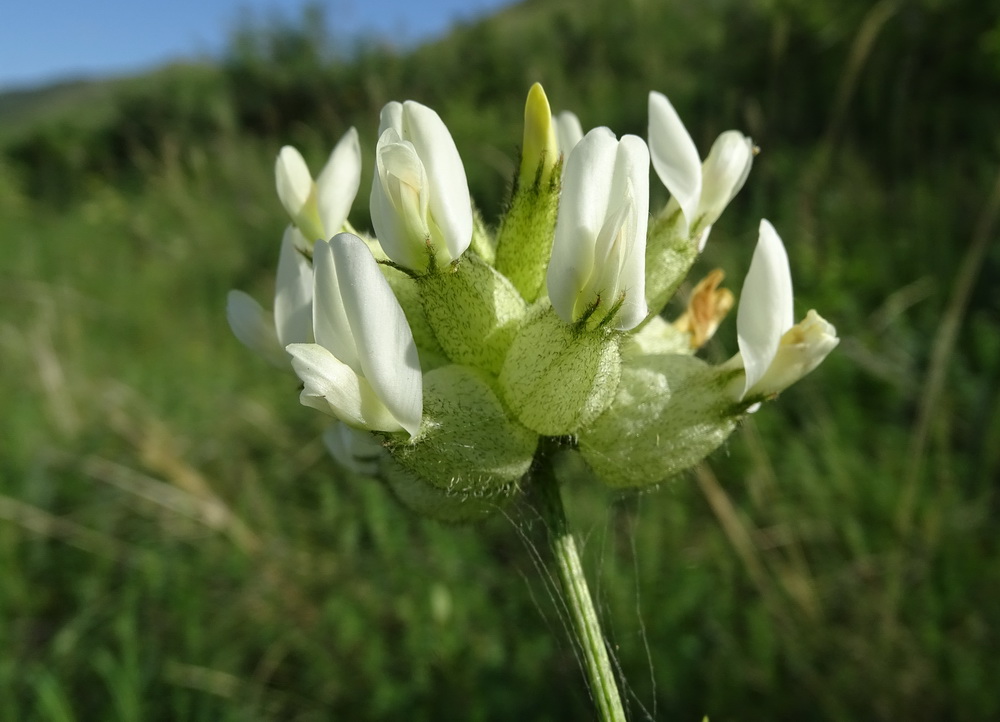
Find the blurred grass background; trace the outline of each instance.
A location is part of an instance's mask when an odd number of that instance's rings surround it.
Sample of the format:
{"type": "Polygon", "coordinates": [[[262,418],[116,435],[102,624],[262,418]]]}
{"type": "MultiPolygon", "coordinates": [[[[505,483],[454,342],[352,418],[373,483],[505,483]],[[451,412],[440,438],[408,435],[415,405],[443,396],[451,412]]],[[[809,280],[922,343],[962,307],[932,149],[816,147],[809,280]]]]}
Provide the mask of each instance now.
{"type": "MultiPolygon", "coordinates": [[[[435,107],[455,134],[478,206],[495,223],[514,166],[525,92],[539,79],[556,109],[573,109],[585,124],[645,135],[647,90],[668,93],[703,153],[722,129],[745,129],[762,148],[746,187],[715,228],[699,270],[722,266],[738,290],[762,216],[775,223],[792,257],[798,316],[812,306],[837,325],[843,344],[818,370],[751,418],[704,466],[647,494],[612,496],[570,462],[568,498],[635,719],[985,720],[1000,717],[1000,551],[997,484],[1000,468],[1000,182],[1000,6],[969,0],[772,0],[703,2],[529,0],[410,52],[365,42],[347,48],[323,32],[318,11],[239,30],[220,65],[177,65],[143,77],[0,94],[0,720],[576,720],[594,717],[552,590],[536,564],[545,536],[527,503],[476,527],[448,527],[414,518],[378,486],[337,470],[318,441],[324,419],[297,404],[294,379],[275,374],[231,337],[222,310],[230,287],[268,299],[284,219],[273,188],[273,157],[284,142],[299,145],[315,170],[347,126],[359,127],[367,173],[351,221],[364,228],[378,110],[390,99],[414,98],[435,107]]],[[[707,353],[720,360],[736,349],[731,320],[707,353]]]]}

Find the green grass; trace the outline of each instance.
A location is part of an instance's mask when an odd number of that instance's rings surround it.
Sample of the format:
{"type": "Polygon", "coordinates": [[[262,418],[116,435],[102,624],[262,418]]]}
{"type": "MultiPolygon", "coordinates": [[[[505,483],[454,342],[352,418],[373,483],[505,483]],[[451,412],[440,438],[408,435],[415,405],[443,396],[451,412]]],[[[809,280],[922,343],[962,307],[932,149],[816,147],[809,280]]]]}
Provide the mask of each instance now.
{"type": "MultiPolygon", "coordinates": [[[[60,180],[72,193],[53,200],[27,181],[28,171],[10,158],[0,164],[0,695],[0,720],[591,719],[593,713],[548,573],[540,568],[545,536],[528,498],[478,527],[448,527],[413,517],[376,483],[340,472],[321,447],[322,418],[297,403],[295,379],[267,368],[231,338],[224,316],[225,293],[236,287],[268,300],[283,220],[273,189],[273,155],[286,137],[226,129],[189,143],[182,126],[164,125],[156,145],[129,155],[125,173],[83,172],[60,180]]],[[[866,130],[876,88],[860,85],[841,139],[824,140],[825,108],[800,125],[768,115],[755,135],[764,147],[746,188],[714,230],[699,270],[721,265],[738,291],[761,215],[773,221],[790,249],[798,312],[814,306],[837,325],[843,344],[818,370],[753,416],[705,466],[644,495],[610,495],[569,458],[567,499],[635,719],[830,719],[982,720],[998,717],[997,500],[994,480],[1000,475],[1000,305],[990,283],[1000,263],[988,206],[997,171],[995,138],[980,137],[977,153],[946,138],[951,109],[939,110],[939,132],[923,150],[905,133],[898,150],[880,143],[881,125],[866,130]],[[985,238],[979,265],[971,252],[985,238]]],[[[505,90],[537,72],[556,107],[578,107],[584,121],[641,131],[646,88],[687,87],[695,137],[744,122],[734,96],[700,90],[720,77],[734,87],[745,71],[716,54],[708,65],[677,65],[668,77],[631,76],[616,95],[612,70],[588,83],[544,64],[565,49],[543,47],[499,76],[483,76],[483,97],[461,93],[437,107],[454,131],[482,207],[496,207],[514,157],[525,82],[511,106],[505,90]]],[[[719,13],[688,34],[701,18],[679,14],[671,48],[642,44],[628,51],[653,69],[736,34],[731,16],[719,13]]],[[[548,21],[559,4],[531,3],[498,19],[493,53],[548,21]]],[[[349,121],[298,125],[294,138],[316,165],[349,121]]],[[[476,25],[413,56],[446,69],[484,30],[476,25]]],[[[874,73],[921,53],[899,43],[891,22],[866,66],[874,73]]],[[[863,11],[832,27],[827,73],[836,81],[863,11]]],[[[374,108],[408,78],[432,96],[432,79],[374,75],[358,106],[374,108]]],[[[746,63],[794,80],[796,55],[765,55],[748,39],[746,63]]],[[[810,97],[771,98],[758,94],[762,107],[806,115],[810,97]]],[[[705,355],[722,360],[737,347],[731,318],[705,355]]],[[[369,175],[376,117],[357,117],[369,175]]],[[[622,29],[593,44],[609,59],[622,29]]],[[[365,227],[367,176],[353,219],[365,227]]],[[[803,18],[791,13],[791,49],[802,36],[803,18]]],[[[974,89],[954,102],[985,109],[974,89]]]]}

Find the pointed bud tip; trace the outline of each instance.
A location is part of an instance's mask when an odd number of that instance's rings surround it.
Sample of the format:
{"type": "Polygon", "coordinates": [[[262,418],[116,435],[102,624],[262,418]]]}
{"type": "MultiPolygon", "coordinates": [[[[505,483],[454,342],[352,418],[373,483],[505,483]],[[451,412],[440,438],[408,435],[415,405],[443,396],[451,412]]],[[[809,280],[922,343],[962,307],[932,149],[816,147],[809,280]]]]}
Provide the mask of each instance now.
{"type": "Polygon", "coordinates": [[[549,103],[541,84],[535,82],[529,91],[525,105],[524,118],[524,129],[521,165],[519,173],[519,181],[522,187],[533,185],[537,176],[543,185],[548,181],[559,153],[556,135],[549,103]]]}

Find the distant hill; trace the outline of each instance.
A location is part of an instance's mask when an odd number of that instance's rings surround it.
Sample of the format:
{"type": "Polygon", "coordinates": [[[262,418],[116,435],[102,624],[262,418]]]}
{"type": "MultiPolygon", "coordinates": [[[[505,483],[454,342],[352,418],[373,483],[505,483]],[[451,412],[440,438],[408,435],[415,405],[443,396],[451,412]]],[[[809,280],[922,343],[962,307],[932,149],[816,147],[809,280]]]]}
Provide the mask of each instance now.
{"type": "Polygon", "coordinates": [[[7,136],[19,133],[37,123],[70,116],[80,120],[82,115],[87,121],[98,122],[111,110],[111,101],[122,81],[117,79],[75,79],[24,89],[18,89],[0,92],[0,134],[7,136]]]}
{"type": "Polygon", "coordinates": [[[1000,5],[962,0],[946,8],[930,0],[871,3],[866,0],[789,0],[778,4],[725,0],[703,3],[663,0],[599,0],[585,4],[562,0],[526,0],[483,19],[458,24],[447,36],[408,51],[375,41],[351,45],[326,32],[315,7],[296,21],[240,29],[220,63],[175,64],[134,78],[74,82],[0,94],[0,153],[23,177],[26,190],[76,187],[72,177],[100,174],[104,178],[134,168],[136,157],[159,158],[164,147],[197,148],[221,136],[239,135],[299,145],[318,154],[351,124],[370,134],[380,109],[387,100],[412,98],[432,106],[445,115],[457,143],[496,171],[473,182],[475,193],[499,198],[519,135],[524,94],[533,81],[542,81],[556,110],[574,109],[586,127],[608,125],[620,133],[645,133],[645,97],[650,88],[668,93],[703,150],[721,130],[740,126],[764,147],[811,147],[820,140],[866,148],[881,171],[903,177],[932,157],[954,163],[956,148],[988,147],[995,142],[995,119],[1000,111],[995,90],[1000,80],[1000,5]]]}

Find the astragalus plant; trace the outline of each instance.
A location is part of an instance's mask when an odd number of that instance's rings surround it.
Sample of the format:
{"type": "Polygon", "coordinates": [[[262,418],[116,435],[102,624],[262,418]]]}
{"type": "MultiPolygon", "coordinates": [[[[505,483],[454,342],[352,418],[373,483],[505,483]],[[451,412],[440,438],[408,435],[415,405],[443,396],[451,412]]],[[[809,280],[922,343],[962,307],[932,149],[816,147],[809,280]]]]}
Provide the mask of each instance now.
{"type": "Polygon", "coordinates": [[[762,219],[758,243],[740,293],[736,322],[739,349],[723,364],[710,364],[696,355],[737,301],[716,270],[695,285],[684,312],[672,321],[660,316],[709,239],[711,228],[748,178],[756,148],[738,130],[722,133],[703,160],[667,97],[650,93],[648,140],[598,127],[585,133],[571,112],[554,117],[542,88],[536,84],[528,93],[520,161],[506,210],[495,231],[484,226],[472,206],[462,160],[446,125],[434,110],[412,101],[390,103],[382,109],[370,196],[372,236],[357,232],[346,220],[360,184],[362,154],[354,128],[344,136],[315,180],[295,148],[282,148],[276,166],[278,196],[290,219],[279,254],[273,315],[239,290],[229,294],[228,317],[235,336],[274,364],[299,376],[301,402],[332,417],[326,445],[341,464],[384,481],[401,501],[418,513],[446,521],[478,520],[533,486],[550,525],[552,545],[596,702],[604,719],[623,719],[622,708],[572,536],[568,532],[551,459],[556,450],[579,453],[598,479],[615,488],[646,488],[696,464],[725,441],[741,419],[816,367],[838,343],[835,328],[812,310],[795,323],[789,261],[777,231],[762,219]],[[663,208],[649,209],[650,165],[671,196],[663,208]]]}

